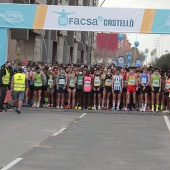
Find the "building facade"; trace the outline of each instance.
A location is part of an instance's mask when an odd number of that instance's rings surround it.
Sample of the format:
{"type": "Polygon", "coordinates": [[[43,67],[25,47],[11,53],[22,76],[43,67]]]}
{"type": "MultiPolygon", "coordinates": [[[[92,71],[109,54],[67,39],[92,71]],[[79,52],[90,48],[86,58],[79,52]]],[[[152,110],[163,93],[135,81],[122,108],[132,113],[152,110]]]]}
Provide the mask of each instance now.
{"type": "Polygon", "coordinates": [[[118,56],[123,56],[125,59],[126,62],[126,53],[132,51],[131,47],[131,43],[128,40],[126,36],[126,34],[124,34],[124,39],[120,42],[118,39],[118,33],[97,33],[97,37],[96,42],[97,40],[97,45],[95,53],[95,59],[99,61],[100,62],[105,62],[106,64],[106,61],[110,63],[113,61],[111,60],[116,60],[120,57],[118,56]]]}
{"type": "MultiPolygon", "coordinates": [[[[51,31],[47,30],[37,30],[31,29],[33,30],[23,29],[9,29],[8,52],[8,60],[12,60],[12,61],[16,60],[17,49],[20,49],[20,53],[19,57],[22,61],[25,59],[36,62],[53,63],[63,64],[72,63],[92,63],[94,56],[94,52],[96,48],[96,37],[97,33],[93,32],[66,31],[54,30],[51,31]],[[50,49],[49,51],[48,53],[48,49],[50,49]]],[[[98,6],[98,0],[1,0],[0,4],[1,3],[9,3],[26,4],[30,4],[43,5],[41,4],[50,5],[59,5],[82,6],[98,6]]]]}

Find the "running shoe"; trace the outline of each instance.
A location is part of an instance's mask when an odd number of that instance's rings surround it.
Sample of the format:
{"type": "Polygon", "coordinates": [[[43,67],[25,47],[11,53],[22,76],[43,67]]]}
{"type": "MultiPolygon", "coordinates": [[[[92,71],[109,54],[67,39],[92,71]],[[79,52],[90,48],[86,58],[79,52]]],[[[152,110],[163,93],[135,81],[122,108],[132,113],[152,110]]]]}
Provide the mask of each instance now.
{"type": "Polygon", "coordinates": [[[123,111],[125,110],[125,107],[124,107],[120,110],[123,111]]]}
{"type": "Polygon", "coordinates": [[[112,106],[111,111],[115,111],[115,107],[113,107],[112,106]]]}
{"type": "Polygon", "coordinates": [[[101,110],[105,110],[104,106],[103,108],[102,106],[101,110]]]}
{"type": "Polygon", "coordinates": [[[98,109],[99,110],[101,110],[101,106],[99,104],[98,109]]]}
{"type": "Polygon", "coordinates": [[[146,112],[146,108],[143,108],[142,112],[146,112]]]}
{"type": "Polygon", "coordinates": [[[135,111],[134,107],[132,107],[131,110],[134,111],[135,111]]]}
{"type": "Polygon", "coordinates": [[[139,107],[136,107],[135,111],[139,111],[140,110],[139,107]]]}
{"type": "Polygon", "coordinates": [[[118,106],[116,110],[119,111],[120,109],[119,110],[118,106]]]}
{"type": "Polygon", "coordinates": [[[35,108],[36,107],[36,103],[35,102],[32,106],[32,108],[35,108]]]}
{"type": "Polygon", "coordinates": [[[70,107],[68,105],[64,108],[66,109],[70,109],[70,107]]]}
{"type": "Polygon", "coordinates": [[[163,111],[163,113],[170,113],[168,112],[170,111],[167,110],[163,111]]]}
{"type": "Polygon", "coordinates": [[[53,105],[52,107],[51,105],[51,109],[54,109],[53,105]]]}
{"type": "Polygon", "coordinates": [[[78,110],[82,110],[82,107],[80,106],[79,105],[78,110]]]}
{"type": "Polygon", "coordinates": [[[110,108],[108,107],[105,109],[108,111],[110,111],[110,108]]]}
{"type": "Polygon", "coordinates": [[[127,111],[127,108],[125,106],[124,111],[127,111]]]}
{"type": "Polygon", "coordinates": [[[91,110],[91,107],[89,105],[88,110],[91,110]]]}
{"type": "Polygon", "coordinates": [[[39,108],[40,106],[39,102],[38,104],[37,102],[36,108],[39,108]]]}
{"type": "Polygon", "coordinates": [[[32,106],[32,108],[36,108],[37,104],[35,102],[32,106]]]}
{"type": "Polygon", "coordinates": [[[19,110],[16,112],[19,114],[21,114],[21,111],[19,110]]]}
{"type": "Polygon", "coordinates": [[[148,107],[147,106],[146,111],[150,111],[149,112],[152,110],[150,109],[152,108],[148,107]]]}
{"type": "Polygon", "coordinates": [[[93,110],[96,110],[96,106],[95,107],[94,105],[93,110]]]}
{"type": "Polygon", "coordinates": [[[125,108],[125,110],[123,110],[129,112],[131,110],[129,108],[125,108]]]}
{"type": "Polygon", "coordinates": [[[29,104],[26,104],[25,107],[28,108],[29,106],[29,104]]]}
{"type": "Polygon", "coordinates": [[[57,106],[56,109],[59,109],[59,106],[57,106]]]}
{"type": "Polygon", "coordinates": [[[65,109],[64,108],[61,104],[61,109],[65,109]]]}

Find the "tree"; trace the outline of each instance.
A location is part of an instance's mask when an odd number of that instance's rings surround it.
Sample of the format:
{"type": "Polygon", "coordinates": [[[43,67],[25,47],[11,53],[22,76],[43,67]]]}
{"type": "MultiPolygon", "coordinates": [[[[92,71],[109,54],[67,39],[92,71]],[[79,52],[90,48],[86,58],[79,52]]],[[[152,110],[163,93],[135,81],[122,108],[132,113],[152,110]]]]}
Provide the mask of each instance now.
{"type": "Polygon", "coordinates": [[[166,54],[160,57],[161,58],[156,58],[155,61],[152,62],[152,64],[154,67],[163,68],[161,69],[166,69],[170,70],[170,63],[169,65],[170,61],[170,54],[166,54]]]}
{"type": "Polygon", "coordinates": [[[146,55],[149,51],[149,49],[147,47],[145,50],[146,55]]]}

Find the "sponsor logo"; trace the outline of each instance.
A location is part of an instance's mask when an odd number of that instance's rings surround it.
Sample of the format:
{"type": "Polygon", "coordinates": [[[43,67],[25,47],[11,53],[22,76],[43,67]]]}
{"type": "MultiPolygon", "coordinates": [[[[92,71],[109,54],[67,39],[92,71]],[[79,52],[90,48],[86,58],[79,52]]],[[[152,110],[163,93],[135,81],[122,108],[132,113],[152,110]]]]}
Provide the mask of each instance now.
{"type": "Polygon", "coordinates": [[[61,12],[52,11],[55,13],[61,16],[58,17],[58,25],[61,26],[66,27],[64,26],[72,25],[93,26],[98,26],[99,24],[103,24],[103,25],[108,27],[112,26],[112,27],[116,26],[121,27],[133,27],[134,23],[134,21],[132,20],[123,20],[109,19],[105,19],[101,16],[99,16],[96,18],[88,18],[72,17],[68,17],[68,15],[71,15],[76,13],[74,12],[66,12],[63,8],[61,12]]]}

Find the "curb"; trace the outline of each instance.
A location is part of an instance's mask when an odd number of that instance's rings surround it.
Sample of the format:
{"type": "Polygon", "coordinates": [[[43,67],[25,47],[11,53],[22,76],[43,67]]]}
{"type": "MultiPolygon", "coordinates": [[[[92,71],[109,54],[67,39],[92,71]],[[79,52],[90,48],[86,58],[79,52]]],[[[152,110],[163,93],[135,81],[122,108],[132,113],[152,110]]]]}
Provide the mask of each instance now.
{"type": "Polygon", "coordinates": [[[84,113],[84,112],[88,113],[107,114],[122,114],[137,115],[157,115],[164,116],[164,115],[168,116],[169,115],[168,113],[156,112],[148,112],[132,111],[128,112],[122,111],[113,111],[97,110],[73,110],[69,109],[71,110],[65,109],[52,109],[36,108],[38,109],[34,108],[22,108],[22,110],[28,111],[43,112],[54,112],[58,113],[56,112],[71,113],[84,113]]]}

